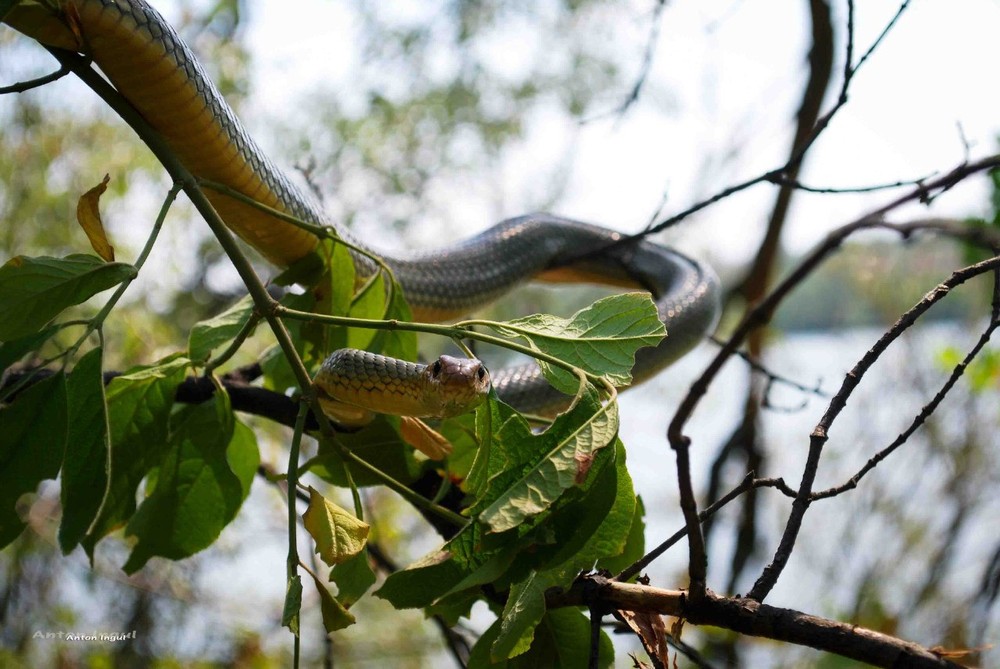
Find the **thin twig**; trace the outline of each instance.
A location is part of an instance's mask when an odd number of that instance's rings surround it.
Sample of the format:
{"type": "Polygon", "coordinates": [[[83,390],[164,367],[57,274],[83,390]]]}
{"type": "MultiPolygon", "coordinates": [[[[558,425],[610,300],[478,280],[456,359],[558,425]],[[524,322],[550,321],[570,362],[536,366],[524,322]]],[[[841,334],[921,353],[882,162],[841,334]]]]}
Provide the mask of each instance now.
{"type": "MultiPolygon", "coordinates": [[[[908,427],[895,438],[893,442],[877,453],[853,476],[846,483],[812,494],[812,499],[817,500],[834,497],[857,486],[861,479],[906,441],[934,412],[941,402],[964,373],[968,366],[989,342],[993,333],[1000,327],[1000,321],[993,319],[976,343],[959,364],[954,368],[946,381],[932,399],[919,412],[908,427]]],[[[897,325],[905,321],[911,323],[910,314],[918,309],[922,312],[932,304],[945,296],[950,288],[943,289],[947,282],[930,293],[918,304],[897,321],[897,325]],[[923,307],[925,301],[929,303],[927,307],[923,307]]],[[[979,273],[1000,268],[1000,263],[996,257],[979,265],[989,265],[979,273]]],[[[867,366],[859,371],[860,364],[849,374],[849,378],[857,374],[864,375],[867,366]]],[[[844,403],[851,392],[845,379],[845,387],[846,395],[843,399],[844,403]]],[[[891,339],[897,338],[903,329],[899,329],[891,339]]]]}
{"type": "Polygon", "coordinates": [[[0,87],[0,95],[16,93],[20,93],[52,83],[69,74],[71,70],[67,65],[62,64],[58,70],[43,76],[37,78],[0,87]]]}
{"type": "MultiPolygon", "coordinates": [[[[822,451],[829,437],[830,428],[867,371],[888,347],[927,310],[950,293],[953,288],[982,273],[1000,269],[1000,255],[955,272],[949,279],[938,286],[897,321],[862,358],[845,377],[841,388],[831,401],[827,410],[810,436],[810,444],[801,482],[779,544],[770,563],[765,568],[747,596],[761,602],[773,588],[789,559],[805,515],[814,497],[812,488],[822,451]]],[[[940,392],[900,437],[899,444],[903,443],[909,436],[937,406],[964,371],[965,360],[955,370],[940,392]]],[[[991,333],[1000,325],[994,321],[968,356],[969,361],[987,342],[991,333]]]]}
{"type": "Polygon", "coordinates": [[[820,187],[810,186],[784,175],[777,175],[767,181],[777,185],[788,186],[798,190],[818,194],[851,194],[868,193],[894,189],[909,186],[919,185],[925,181],[936,176],[937,171],[927,176],[915,179],[903,180],[887,183],[856,187],[820,187]]]}
{"type": "MultiPolygon", "coordinates": [[[[746,362],[749,367],[754,371],[764,376],[768,381],[768,387],[774,384],[786,385],[802,392],[820,397],[829,397],[829,394],[821,389],[818,383],[813,386],[808,386],[783,376],[771,371],[758,360],[744,351],[739,350],[734,353],[746,362]]],[[[726,343],[715,335],[710,335],[707,339],[721,348],[726,343]]]]}
{"type": "MultiPolygon", "coordinates": [[[[743,494],[754,488],[770,487],[778,490],[787,496],[794,497],[795,493],[781,478],[773,479],[755,479],[752,472],[746,475],[741,483],[724,496],[707,507],[698,514],[699,522],[703,523],[728,504],[743,494]]],[[[613,578],[617,581],[626,582],[637,576],[654,561],[687,535],[688,529],[686,525],[680,529],[660,544],[613,578]]]]}

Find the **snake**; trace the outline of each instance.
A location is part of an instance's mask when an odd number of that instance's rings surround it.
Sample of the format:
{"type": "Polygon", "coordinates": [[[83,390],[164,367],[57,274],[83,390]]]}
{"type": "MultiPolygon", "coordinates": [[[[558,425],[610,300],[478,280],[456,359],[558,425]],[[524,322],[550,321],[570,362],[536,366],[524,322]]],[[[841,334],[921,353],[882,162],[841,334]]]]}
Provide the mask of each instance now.
{"type": "MultiPolygon", "coordinates": [[[[719,279],[708,265],[645,237],[631,238],[608,228],[543,213],[514,217],[464,240],[433,250],[402,254],[383,253],[358,240],[329,217],[313,197],[284,174],[258,147],[192,52],[166,20],[144,0],[37,0],[17,4],[1,19],[9,25],[46,46],[84,54],[162,137],[191,175],[224,185],[256,202],[300,220],[332,227],[340,238],[350,243],[357,274],[363,278],[379,270],[369,254],[381,256],[396,278],[417,321],[448,321],[480,308],[528,280],[598,283],[649,290],[668,334],[659,345],[637,351],[632,386],[649,378],[696,346],[716,322],[719,311],[719,279]]],[[[359,351],[336,351],[323,362],[315,380],[330,402],[355,407],[358,417],[374,412],[446,417],[481,402],[485,377],[502,400],[527,413],[552,414],[572,400],[549,386],[535,362],[487,371],[480,363],[458,364],[446,356],[426,366],[359,351]],[[435,369],[449,378],[446,383],[428,383],[435,369]]],[[[206,189],[206,195],[226,225],[271,263],[285,268],[316,251],[320,240],[312,233],[229,194],[206,189]]]]}

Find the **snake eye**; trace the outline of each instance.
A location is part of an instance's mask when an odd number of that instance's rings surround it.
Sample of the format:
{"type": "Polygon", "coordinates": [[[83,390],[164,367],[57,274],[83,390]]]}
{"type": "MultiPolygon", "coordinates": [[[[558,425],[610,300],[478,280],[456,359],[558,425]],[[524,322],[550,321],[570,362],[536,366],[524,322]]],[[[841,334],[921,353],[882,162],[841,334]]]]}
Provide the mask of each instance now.
{"type": "Polygon", "coordinates": [[[442,369],[442,364],[440,360],[436,360],[433,364],[431,368],[431,375],[436,378],[440,373],[442,369]]]}
{"type": "Polygon", "coordinates": [[[486,375],[486,371],[484,367],[480,366],[477,372],[477,377],[479,381],[483,381],[485,379],[486,375]]]}

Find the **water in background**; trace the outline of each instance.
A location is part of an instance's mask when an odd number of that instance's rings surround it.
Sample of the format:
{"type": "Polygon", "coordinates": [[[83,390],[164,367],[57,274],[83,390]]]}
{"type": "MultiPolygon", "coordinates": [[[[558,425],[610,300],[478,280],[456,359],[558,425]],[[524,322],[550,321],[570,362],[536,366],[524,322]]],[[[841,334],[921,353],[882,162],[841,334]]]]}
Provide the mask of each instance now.
{"type": "MultiPolygon", "coordinates": [[[[1000,611],[975,611],[985,572],[1000,539],[1000,390],[995,378],[990,386],[972,392],[967,378],[960,381],[927,425],[848,493],[810,507],[792,558],[767,603],[875,627],[931,647],[964,635],[964,646],[1000,643],[1000,611]]],[[[867,374],[830,432],[815,484],[817,490],[845,482],[877,451],[892,442],[937,391],[951,371],[940,362],[946,347],[956,346],[963,356],[980,334],[958,324],[936,324],[897,342],[867,374]]],[[[718,349],[707,344],[650,383],[622,396],[622,437],[628,449],[629,468],[647,508],[647,549],[681,528],[673,453],[665,440],[666,427],[688,387],[718,349]]],[[[796,334],[779,340],[768,351],[767,368],[810,387],[817,383],[832,397],[846,374],[884,331],[858,328],[842,334],[796,334]]],[[[785,387],[774,391],[770,400],[780,409],[763,411],[765,477],[781,476],[793,489],[798,486],[812,431],[830,401],[785,387]]],[[[689,426],[696,491],[704,492],[712,460],[739,420],[746,391],[747,365],[733,358],[713,385],[689,426]]],[[[790,508],[790,500],[768,488],[759,494],[757,555],[738,583],[739,592],[748,591],[776,547],[790,508]]],[[[737,507],[729,505],[711,534],[709,587],[721,592],[729,580],[737,507]]],[[[670,588],[686,586],[687,547],[683,540],[648,569],[653,584],[670,588]]],[[[817,653],[767,644],[749,666],[795,666],[793,657],[812,667],[817,653]]],[[[736,486],[745,472],[733,466],[722,492],[736,486]]],[[[985,653],[980,666],[1000,666],[1000,650],[985,653]]]]}

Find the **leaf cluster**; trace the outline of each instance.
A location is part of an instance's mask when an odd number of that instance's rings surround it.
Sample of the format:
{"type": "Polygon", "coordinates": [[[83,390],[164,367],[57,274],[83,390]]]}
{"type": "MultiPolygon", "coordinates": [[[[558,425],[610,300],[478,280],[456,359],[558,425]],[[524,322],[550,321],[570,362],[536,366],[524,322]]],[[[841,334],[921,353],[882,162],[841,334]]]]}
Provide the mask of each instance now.
{"type": "MultiPolygon", "coordinates": [[[[287,293],[281,301],[296,354],[307,369],[315,369],[330,351],[349,345],[416,360],[416,329],[457,338],[467,336],[518,348],[545,359],[544,371],[558,388],[576,394],[571,407],[540,431],[525,418],[493,396],[475,414],[445,422],[439,429],[456,445],[453,457],[442,465],[419,457],[402,441],[395,419],[381,419],[362,431],[321,438],[318,451],[294,475],[312,474],[334,486],[392,485],[404,488],[429,472],[439,474],[459,491],[447,542],[425,560],[389,576],[377,594],[399,608],[422,608],[455,624],[478,601],[487,601],[499,618],[472,652],[475,667],[557,660],[573,666],[588,647],[589,625],[580,611],[545,611],[544,595],[551,588],[568,588],[580,572],[595,568],[620,569],[642,553],[642,507],[634,493],[619,438],[615,386],[626,383],[636,350],[664,336],[653,304],[645,294],[606,297],[568,320],[538,315],[509,322],[471,321],[456,326],[404,325],[410,313],[390,273],[358,276],[350,248],[328,239],[315,256],[278,278],[284,282],[309,280],[308,290],[287,293]]],[[[9,544],[26,527],[21,501],[44,480],[59,478],[63,510],[58,545],[67,554],[80,544],[92,559],[98,541],[121,528],[133,548],[122,569],[131,574],[155,557],[179,561],[210,546],[237,514],[261,462],[254,431],[235,416],[226,390],[214,374],[257,332],[258,308],[249,297],[191,328],[186,349],[106,378],[101,340],[80,354],[141,267],[77,253],[64,258],[16,256],[0,268],[0,360],[5,368],[36,360],[19,383],[6,386],[0,417],[0,543],[9,544]],[[218,388],[211,400],[189,406],[176,401],[178,386],[196,369],[204,368],[218,388]],[[76,343],[42,362],[60,364],[57,371],[38,365],[37,355],[55,333],[75,327],[86,328],[76,343]],[[63,312],[118,284],[116,295],[91,319],[59,321],[63,312]]],[[[330,570],[329,581],[305,566],[319,594],[324,623],[329,633],[355,622],[349,608],[376,582],[365,548],[369,529],[359,513],[340,509],[314,487],[308,487],[309,505],[301,520],[330,570]]],[[[283,393],[297,385],[291,359],[277,346],[261,359],[264,387],[283,393]]],[[[290,573],[284,623],[298,635],[302,587],[299,573],[290,573]]],[[[100,229],[97,196],[87,193],[90,223],[100,229]]],[[[611,662],[610,641],[600,642],[602,667],[611,662]]]]}

